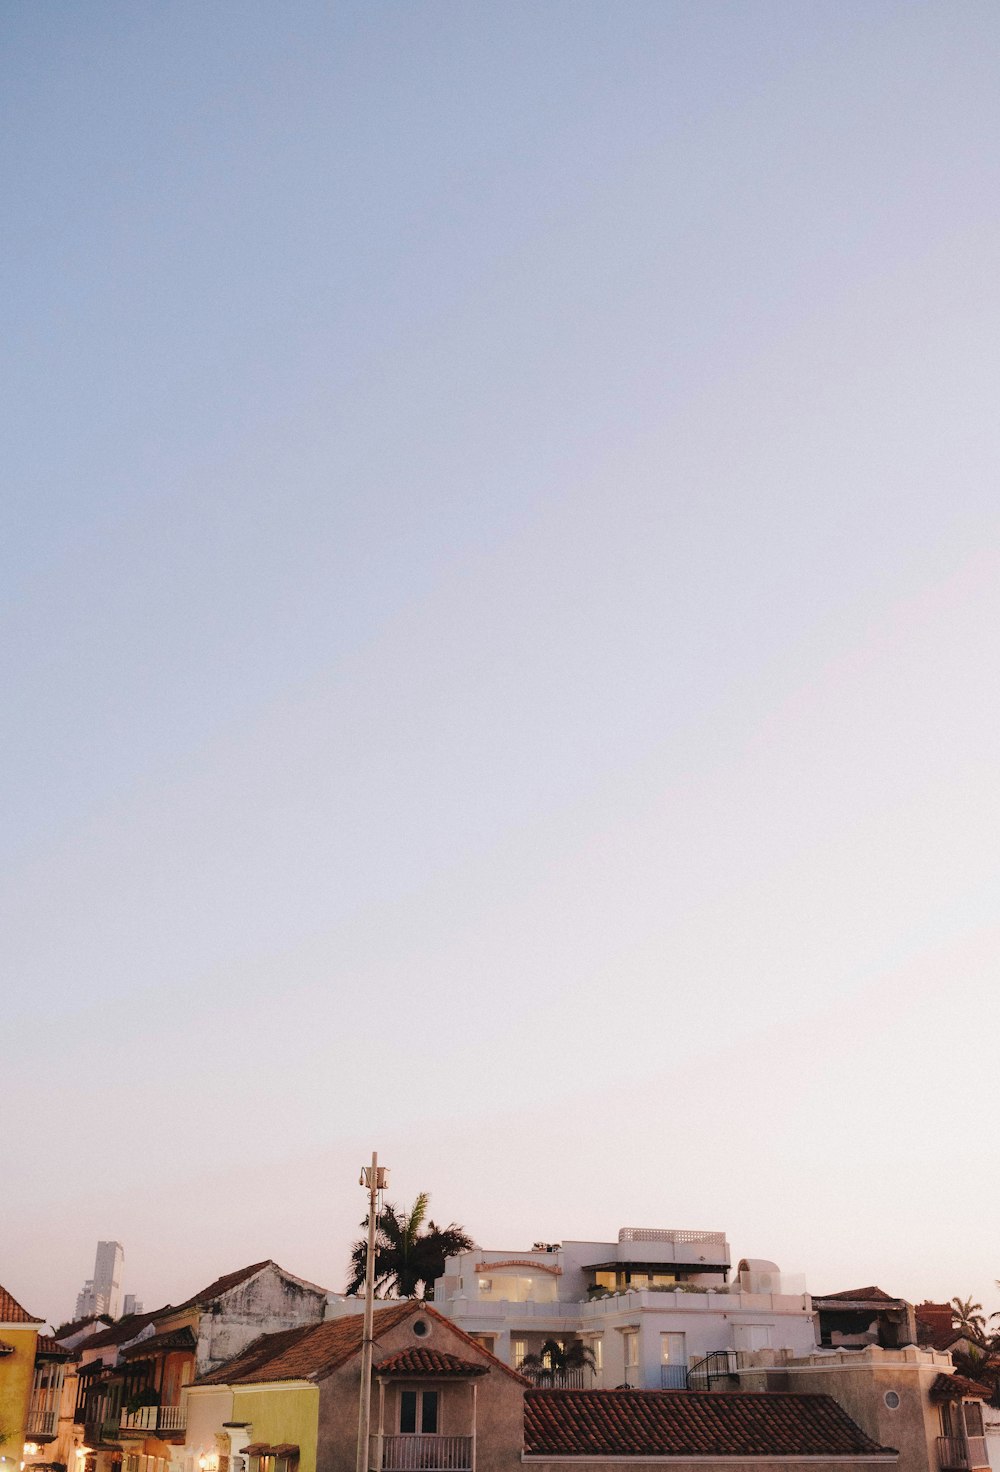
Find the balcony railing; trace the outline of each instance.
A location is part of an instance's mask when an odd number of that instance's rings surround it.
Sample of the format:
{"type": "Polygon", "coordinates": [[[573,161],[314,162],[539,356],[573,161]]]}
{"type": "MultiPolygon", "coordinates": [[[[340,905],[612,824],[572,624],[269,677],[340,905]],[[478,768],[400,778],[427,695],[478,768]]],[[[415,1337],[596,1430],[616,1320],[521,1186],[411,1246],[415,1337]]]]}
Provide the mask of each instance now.
{"type": "Polygon", "coordinates": [[[941,1472],[972,1472],[972,1469],[989,1469],[990,1465],[985,1438],[979,1437],[938,1437],[938,1458],[941,1472]]]}
{"type": "Polygon", "coordinates": [[[382,1472],[471,1472],[473,1441],[472,1436],[412,1435],[383,1437],[382,1472]]]}
{"type": "Polygon", "coordinates": [[[689,1245],[703,1245],[724,1248],[727,1244],[725,1232],[671,1229],[656,1229],[624,1227],[619,1230],[618,1238],[619,1244],[634,1242],[659,1242],[689,1245]]]}
{"type": "Polygon", "coordinates": [[[715,1384],[727,1385],[731,1388],[737,1388],[733,1384],[734,1379],[738,1387],[739,1357],[740,1352],[728,1348],[710,1354],[694,1362],[687,1371],[686,1382],[687,1388],[693,1390],[711,1390],[715,1384]]]}
{"type": "Polygon", "coordinates": [[[679,1364],[661,1364],[661,1389],[678,1390],[687,1390],[688,1366],[679,1364]]]}
{"type": "Polygon", "coordinates": [[[528,1367],[522,1364],[518,1371],[537,1389],[588,1389],[592,1376],[592,1372],[582,1367],[559,1370],[552,1370],[542,1367],[528,1367]]]}
{"type": "Polygon", "coordinates": [[[56,1434],[58,1426],[58,1410],[40,1410],[32,1409],[29,1413],[26,1430],[29,1439],[53,1438],[56,1434]]]}
{"type": "Polygon", "coordinates": [[[186,1408],[178,1406],[144,1406],[132,1412],[122,1412],[120,1426],[121,1432],[135,1432],[149,1434],[183,1432],[186,1428],[186,1408]]]}

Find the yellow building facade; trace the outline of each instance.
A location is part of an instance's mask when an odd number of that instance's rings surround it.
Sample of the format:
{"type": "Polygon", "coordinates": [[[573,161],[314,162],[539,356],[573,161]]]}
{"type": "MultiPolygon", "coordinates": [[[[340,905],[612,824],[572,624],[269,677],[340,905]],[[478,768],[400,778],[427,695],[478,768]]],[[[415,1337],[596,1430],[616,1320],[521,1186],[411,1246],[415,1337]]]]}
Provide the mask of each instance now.
{"type": "Polygon", "coordinates": [[[0,1472],[18,1472],[24,1457],[28,1415],[34,1375],[37,1340],[44,1323],[27,1312],[6,1289],[0,1286],[0,1472]]]}

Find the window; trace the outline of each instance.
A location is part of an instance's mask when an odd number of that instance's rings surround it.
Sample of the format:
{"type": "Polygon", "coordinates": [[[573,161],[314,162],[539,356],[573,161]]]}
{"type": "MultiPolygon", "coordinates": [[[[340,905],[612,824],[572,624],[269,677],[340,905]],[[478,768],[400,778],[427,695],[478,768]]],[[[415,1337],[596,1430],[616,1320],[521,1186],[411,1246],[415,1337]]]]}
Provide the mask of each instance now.
{"type": "Polygon", "coordinates": [[[631,1330],[623,1333],[624,1365],[625,1369],[624,1380],[627,1385],[635,1387],[638,1383],[639,1347],[639,1336],[637,1331],[631,1330]]]}
{"type": "Polygon", "coordinates": [[[985,1436],[982,1407],[979,1402],[965,1401],[963,1406],[966,1434],[970,1437],[980,1438],[985,1436]]]}
{"type": "Polygon", "coordinates": [[[524,1339],[516,1338],[511,1341],[511,1351],[513,1367],[520,1370],[527,1353],[527,1344],[524,1339]]]}
{"type": "Polygon", "coordinates": [[[596,1372],[600,1373],[603,1368],[603,1336],[597,1336],[590,1340],[590,1346],[592,1350],[594,1358],[594,1367],[596,1372]]]}
{"type": "Polygon", "coordinates": [[[400,1408],[399,1429],[401,1434],[419,1434],[432,1435],[437,1434],[438,1426],[438,1391],[403,1390],[400,1394],[400,1408]]]}
{"type": "Polygon", "coordinates": [[[495,1353],[496,1336],[492,1334],[475,1334],[471,1336],[477,1344],[490,1353],[495,1353]]]}
{"type": "Polygon", "coordinates": [[[686,1342],[686,1337],[684,1333],[665,1332],[661,1334],[661,1364],[668,1365],[687,1365],[686,1342]]]}

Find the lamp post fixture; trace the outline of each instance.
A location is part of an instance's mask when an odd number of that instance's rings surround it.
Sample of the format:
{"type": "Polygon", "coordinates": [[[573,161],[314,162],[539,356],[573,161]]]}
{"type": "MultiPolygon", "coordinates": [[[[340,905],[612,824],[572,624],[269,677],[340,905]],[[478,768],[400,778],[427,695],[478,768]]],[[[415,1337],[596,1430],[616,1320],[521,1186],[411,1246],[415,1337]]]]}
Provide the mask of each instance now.
{"type": "Polygon", "coordinates": [[[377,1153],[373,1152],[371,1166],[362,1168],[359,1184],[368,1189],[369,1197],[363,1338],[361,1357],[361,1378],[356,1472],[368,1472],[370,1431],[371,1379],[373,1352],[373,1326],[376,1238],[379,1211],[378,1198],[388,1181],[388,1169],[378,1165],[377,1153]]]}

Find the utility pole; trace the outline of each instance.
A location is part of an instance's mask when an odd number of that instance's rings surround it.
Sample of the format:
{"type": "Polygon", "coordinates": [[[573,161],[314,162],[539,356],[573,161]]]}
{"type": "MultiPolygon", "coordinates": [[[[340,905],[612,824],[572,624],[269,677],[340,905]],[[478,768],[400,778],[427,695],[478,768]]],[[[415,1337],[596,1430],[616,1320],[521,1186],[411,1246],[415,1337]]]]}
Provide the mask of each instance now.
{"type": "Polygon", "coordinates": [[[376,1238],[379,1210],[378,1201],[379,1193],[387,1186],[388,1168],[379,1167],[377,1153],[373,1152],[371,1166],[362,1168],[359,1184],[367,1188],[369,1195],[367,1254],[366,1263],[364,1320],[361,1360],[361,1378],[356,1472],[369,1472],[370,1411],[371,1405],[371,1377],[373,1353],[373,1326],[376,1238]]]}

